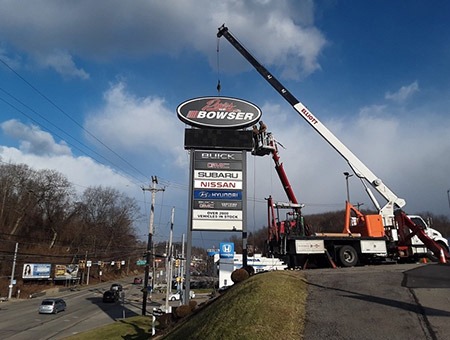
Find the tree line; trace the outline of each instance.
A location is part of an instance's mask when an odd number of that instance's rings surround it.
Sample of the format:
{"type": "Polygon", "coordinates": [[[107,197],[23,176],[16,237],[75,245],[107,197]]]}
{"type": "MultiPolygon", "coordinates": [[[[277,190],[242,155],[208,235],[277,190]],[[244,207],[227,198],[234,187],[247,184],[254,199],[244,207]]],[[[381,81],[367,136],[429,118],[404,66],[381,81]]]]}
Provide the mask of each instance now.
{"type": "Polygon", "coordinates": [[[64,175],[54,170],[35,170],[26,165],[0,163],[0,239],[0,276],[9,276],[15,243],[20,243],[18,263],[20,269],[20,263],[42,261],[48,263],[71,264],[87,257],[93,260],[122,260],[133,255],[142,257],[141,251],[145,251],[145,246],[139,239],[133,223],[141,216],[137,202],[114,188],[98,186],[87,187],[81,194],[77,194],[75,188],[64,175]]]}

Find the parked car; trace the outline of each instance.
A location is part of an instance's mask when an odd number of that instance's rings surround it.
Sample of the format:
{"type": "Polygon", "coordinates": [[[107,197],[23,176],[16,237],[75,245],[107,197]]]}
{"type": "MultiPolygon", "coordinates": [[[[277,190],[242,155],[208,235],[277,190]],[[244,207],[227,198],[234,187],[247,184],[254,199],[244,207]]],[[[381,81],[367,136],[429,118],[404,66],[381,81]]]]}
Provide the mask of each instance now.
{"type": "Polygon", "coordinates": [[[133,283],[136,284],[141,284],[143,283],[143,279],[139,277],[135,277],[133,283]]]}
{"type": "Polygon", "coordinates": [[[107,303],[108,302],[115,302],[119,301],[120,296],[119,295],[119,291],[117,290],[108,290],[103,293],[103,302],[107,303]]]}
{"type": "MultiPolygon", "coordinates": [[[[182,292],[178,291],[177,292],[169,294],[169,301],[175,301],[180,300],[182,292]]],[[[191,299],[195,298],[195,294],[194,291],[190,290],[190,299],[191,299]]]]}
{"type": "Polygon", "coordinates": [[[40,306],[39,307],[39,313],[42,314],[56,314],[61,311],[63,311],[67,308],[66,303],[63,299],[59,298],[47,298],[42,301],[40,306]]]}

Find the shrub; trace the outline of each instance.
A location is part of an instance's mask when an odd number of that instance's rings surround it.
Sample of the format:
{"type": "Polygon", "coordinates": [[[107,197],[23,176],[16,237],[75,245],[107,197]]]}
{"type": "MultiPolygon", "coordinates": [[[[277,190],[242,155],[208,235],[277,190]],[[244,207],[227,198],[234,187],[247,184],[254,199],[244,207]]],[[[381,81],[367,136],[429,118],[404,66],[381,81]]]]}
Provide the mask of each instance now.
{"type": "Polygon", "coordinates": [[[175,309],[174,314],[177,318],[183,318],[190,314],[192,311],[191,307],[188,305],[182,305],[175,309]]]}
{"type": "Polygon", "coordinates": [[[241,268],[232,272],[231,277],[232,281],[235,283],[241,282],[249,278],[250,275],[249,274],[245,269],[241,268]]]}
{"type": "Polygon", "coordinates": [[[245,266],[242,269],[246,270],[248,272],[249,276],[251,276],[255,274],[255,270],[253,266],[249,265],[245,266]]]}
{"type": "Polygon", "coordinates": [[[197,301],[194,300],[190,300],[188,305],[190,305],[188,306],[192,309],[190,310],[194,310],[197,306],[197,301]]]}

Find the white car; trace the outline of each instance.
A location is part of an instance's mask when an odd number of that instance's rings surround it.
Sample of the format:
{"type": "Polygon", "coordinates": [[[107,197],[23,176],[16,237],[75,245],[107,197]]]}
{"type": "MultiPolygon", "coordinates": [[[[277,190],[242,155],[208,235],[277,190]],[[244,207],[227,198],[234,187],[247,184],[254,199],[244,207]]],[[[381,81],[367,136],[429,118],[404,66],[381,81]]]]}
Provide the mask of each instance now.
{"type": "MultiPolygon", "coordinates": [[[[177,292],[169,294],[169,301],[176,301],[180,300],[182,292],[177,291],[177,292]]],[[[190,293],[190,299],[196,298],[195,297],[195,295],[194,291],[191,290],[190,293]]]]}

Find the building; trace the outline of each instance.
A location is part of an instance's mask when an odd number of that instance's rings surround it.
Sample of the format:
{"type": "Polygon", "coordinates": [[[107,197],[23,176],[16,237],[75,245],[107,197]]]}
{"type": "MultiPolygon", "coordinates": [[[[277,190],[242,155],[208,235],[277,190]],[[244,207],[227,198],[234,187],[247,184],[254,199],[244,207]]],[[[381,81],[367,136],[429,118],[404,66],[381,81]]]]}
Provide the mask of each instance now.
{"type": "MultiPolygon", "coordinates": [[[[214,256],[214,262],[218,272],[219,276],[219,288],[233,285],[233,281],[231,279],[231,275],[234,270],[238,269],[243,267],[242,258],[242,254],[238,254],[234,253],[234,257],[222,258],[216,253],[214,256]]],[[[247,265],[252,266],[256,273],[267,271],[280,270],[285,270],[287,267],[280,259],[263,257],[261,254],[254,254],[256,255],[247,257],[247,265]]]]}

